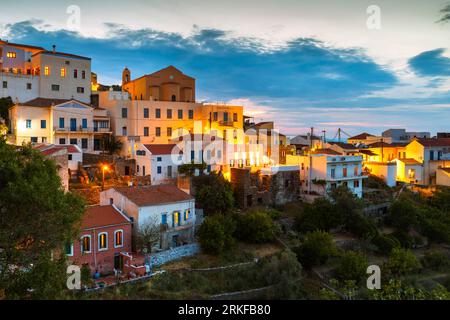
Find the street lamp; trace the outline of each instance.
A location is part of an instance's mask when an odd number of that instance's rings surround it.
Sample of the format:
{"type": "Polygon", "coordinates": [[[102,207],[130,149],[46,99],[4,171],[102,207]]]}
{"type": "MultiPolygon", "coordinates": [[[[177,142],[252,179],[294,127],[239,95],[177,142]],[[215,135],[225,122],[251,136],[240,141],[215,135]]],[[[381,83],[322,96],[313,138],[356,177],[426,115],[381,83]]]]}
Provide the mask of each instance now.
{"type": "Polygon", "coordinates": [[[109,167],[107,165],[103,165],[102,168],[102,191],[104,190],[105,176],[105,171],[108,171],[109,167]]]}

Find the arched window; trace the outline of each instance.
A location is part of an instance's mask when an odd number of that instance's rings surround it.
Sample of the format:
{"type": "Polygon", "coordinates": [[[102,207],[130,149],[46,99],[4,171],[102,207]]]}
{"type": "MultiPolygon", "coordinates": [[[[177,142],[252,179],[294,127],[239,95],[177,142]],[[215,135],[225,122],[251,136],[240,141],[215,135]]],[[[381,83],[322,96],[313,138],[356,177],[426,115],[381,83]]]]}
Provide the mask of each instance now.
{"type": "Polygon", "coordinates": [[[123,230],[116,230],[114,233],[114,244],[115,248],[122,247],[123,247],[123,230]]]}
{"type": "Polygon", "coordinates": [[[91,251],[91,236],[87,235],[81,238],[81,252],[84,253],[90,253],[91,251]]]}
{"type": "Polygon", "coordinates": [[[176,95],[172,95],[172,96],[171,98],[174,103],[176,100],[176,95]]]}
{"type": "Polygon", "coordinates": [[[106,233],[99,233],[98,240],[98,250],[100,251],[109,249],[108,248],[108,234],[106,233]]]}

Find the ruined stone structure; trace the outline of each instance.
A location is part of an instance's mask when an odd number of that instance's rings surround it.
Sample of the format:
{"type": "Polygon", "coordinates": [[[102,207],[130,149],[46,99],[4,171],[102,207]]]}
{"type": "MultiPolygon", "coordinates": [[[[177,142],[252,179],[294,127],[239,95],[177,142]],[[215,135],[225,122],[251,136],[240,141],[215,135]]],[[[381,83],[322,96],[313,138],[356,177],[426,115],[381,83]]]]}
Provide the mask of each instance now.
{"type": "Polygon", "coordinates": [[[282,166],[276,167],[264,168],[252,173],[250,168],[231,168],[231,182],[234,188],[235,199],[239,207],[246,208],[258,205],[279,205],[298,200],[300,195],[300,183],[298,167],[282,166]]]}

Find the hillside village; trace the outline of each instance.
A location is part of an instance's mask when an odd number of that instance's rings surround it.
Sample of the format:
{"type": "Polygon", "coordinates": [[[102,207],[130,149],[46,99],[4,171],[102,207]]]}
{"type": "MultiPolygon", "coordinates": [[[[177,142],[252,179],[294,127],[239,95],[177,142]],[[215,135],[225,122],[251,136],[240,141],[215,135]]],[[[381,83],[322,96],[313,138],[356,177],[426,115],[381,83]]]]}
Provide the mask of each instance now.
{"type": "Polygon", "coordinates": [[[246,114],[243,106],[220,103],[197,102],[196,97],[196,79],[171,66],[137,78],[132,77],[133,71],[125,67],[122,72],[122,84],[115,86],[102,85],[91,68],[91,59],[72,53],[0,40],[0,76],[1,120],[4,128],[4,146],[23,153],[29,152],[53,161],[64,192],[79,196],[86,203],[77,234],[59,250],[69,262],[83,269],[84,298],[123,297],[130,291],[129,298],[225,298],[221,294],[234,291],[234,298],[278,298],[345,299],[360,298],[387,299],[388,291],[376,294],[360,289],[369,264],[381,264],[392,281],[390,289],[410,285],[426,298],[449,297],[450,272],[450,132],[411,132],[406,129],[396,128],[351,136],[339,129],[338,136],[331,139],[315,134],[314,130],[291,138],[277,130],[275,122],[257,122],[246,114]],[[220,273],[204,271],[224,267],[231,269],[220,273]],[[263,276],[272,270],[273,279],[263,276]],[[237,269],[236,280],[230,280],[237,269]],[[256,288],[261,291],[246,292],[256,288]]]}

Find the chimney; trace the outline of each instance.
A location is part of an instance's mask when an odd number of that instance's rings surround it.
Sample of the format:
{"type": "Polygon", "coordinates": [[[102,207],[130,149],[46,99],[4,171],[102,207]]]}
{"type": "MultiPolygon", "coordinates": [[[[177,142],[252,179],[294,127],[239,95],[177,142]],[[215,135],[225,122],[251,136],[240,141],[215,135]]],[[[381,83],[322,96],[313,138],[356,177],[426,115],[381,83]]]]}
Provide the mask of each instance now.
{"type": "Polygon", "coordinates": [[[51,46],[53,47],[53,53],[57,52],[56,51],[56,45],[51,46]]]}

